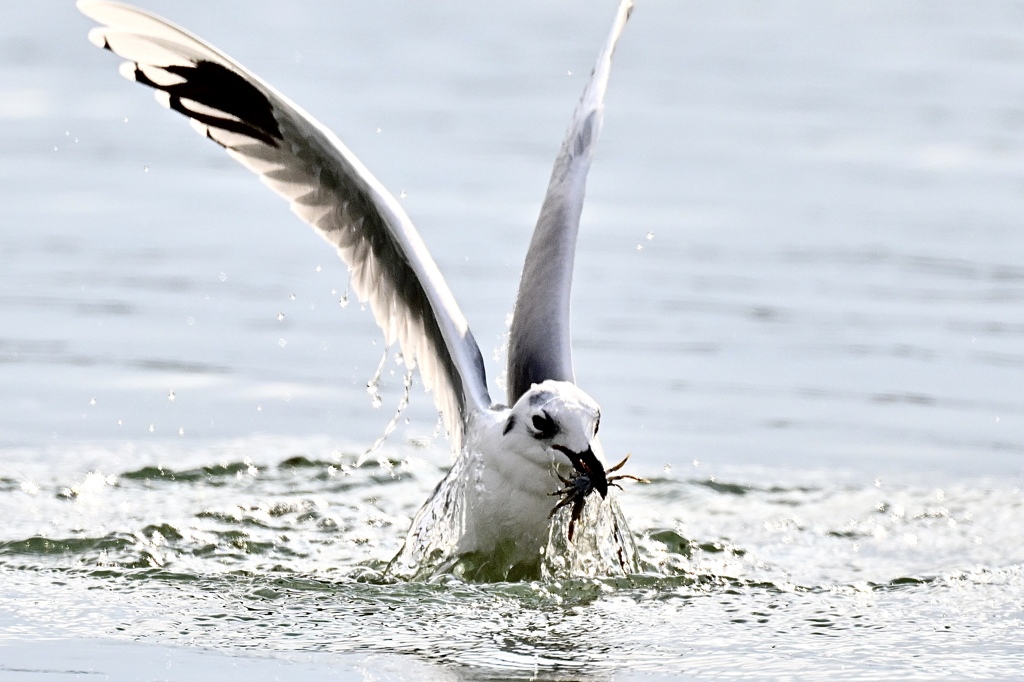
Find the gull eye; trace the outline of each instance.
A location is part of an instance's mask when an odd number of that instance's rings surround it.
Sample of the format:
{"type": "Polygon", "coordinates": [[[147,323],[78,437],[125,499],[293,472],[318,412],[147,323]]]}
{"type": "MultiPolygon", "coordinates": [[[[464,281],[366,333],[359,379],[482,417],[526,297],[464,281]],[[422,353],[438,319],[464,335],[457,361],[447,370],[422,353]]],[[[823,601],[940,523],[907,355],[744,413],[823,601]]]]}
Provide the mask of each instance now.
{"type": "Polygon", "coordinates": [[[548,439],[554,437],[559,430],[557,425],[553,419],[545,413],[534,414],[532,421],[532,425],[537,433],[533,435],[539,439],[548,439]]]}

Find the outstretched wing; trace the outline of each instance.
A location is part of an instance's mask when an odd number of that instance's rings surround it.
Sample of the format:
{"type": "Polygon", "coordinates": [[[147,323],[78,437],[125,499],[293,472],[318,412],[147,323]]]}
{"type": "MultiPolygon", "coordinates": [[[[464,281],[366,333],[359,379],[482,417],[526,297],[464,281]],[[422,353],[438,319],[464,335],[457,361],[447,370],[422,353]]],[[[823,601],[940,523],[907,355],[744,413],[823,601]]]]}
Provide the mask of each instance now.
{"type": "Polygon", "coordinates": [[[575,247],[590,161],[601,129],[604,96],[608,81],[613,51],[632,9],[631,0],[622,0],[608,38],[599,56],[590,80],[575,111],[566,137],[558,154],[523,269],[510,332],[507,376],[509,405],[514,404],[532,385],[549,379],[574,382],[569,331],[570,297],[575,247]]]}
{"type": "Polygon", "coordinates": [[[90,41],[128,60],[120,69],[123,76],[156,89],[158,102],[190,118],[194,129],[224,147],[229,155],[259,175],[263,182],[290,202],[292,210],[334,246],[351,271],[351,287],[361,301],[368,301],[388,344],[398,342],[408,367],[418,366],[425,388],[432,390],[455,448],[459,449],[468,414],[490,406],[481,354],[459,307],[416,230],[399,204],[332,132],[256,76],[202,40],[156,16],[125,5],[102,1],[80,0],[78,9],[102,25],[89,32],[90,41]]]}

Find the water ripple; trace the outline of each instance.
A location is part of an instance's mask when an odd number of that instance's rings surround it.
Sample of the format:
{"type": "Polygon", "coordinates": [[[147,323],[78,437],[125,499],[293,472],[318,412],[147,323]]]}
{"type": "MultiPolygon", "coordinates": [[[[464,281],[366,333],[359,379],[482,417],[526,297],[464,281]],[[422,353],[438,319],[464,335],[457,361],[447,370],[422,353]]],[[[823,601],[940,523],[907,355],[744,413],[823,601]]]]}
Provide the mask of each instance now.
{"type": "Polygon", "coordinates": [[[939,635],[950,641],[949,671],[993,671],[979,651],[1012,657],[1010,627],[1024,607],[1024,553],[1014,550],[1024,523],[1024,499],[1015,485],[980,480],[935,488],[876,481],[837,480],[807,472],[787,480],[741,471],[727,478],[656,476],[649,485],[633,485],[620,497],[637,535],[641,573],[620,577],[472,584],[447,574],[428,581],[401,581],[385,573],[419,504],[440,476],[440,469],[415,454],[354,467],[355,455],[316,451],[257,456],[260,448],[242,444],[225,453],[177,450],[173,468],[158,461],[111,469],[118,456],[93,454],[87,468],[74,475],[75,452],[58,467],[48,458],[22,457],[23,465],[7,471],[0,486],[0,515],[10,520],[0,534],[0,576],[10,588],[0,595],[0,611],[14,603],[36,623],[59,623],[63,631],[118,636],[163,643],[197,643],[230,650],[402,653],[464,670],[468,678],[601,679],[622,670],[658,672],[675,665],[681,673],[714,670],[725,673],[760,664],[773,675],[787,675],[803,664],[823,675],[857,662],[860,670],[918,674],[910,663],[893,661],[880,652],[896,646],[906,651],[933,647],[939,635]],[[987,637],[986,649],[976,649],[971,627],[987,637]]]}

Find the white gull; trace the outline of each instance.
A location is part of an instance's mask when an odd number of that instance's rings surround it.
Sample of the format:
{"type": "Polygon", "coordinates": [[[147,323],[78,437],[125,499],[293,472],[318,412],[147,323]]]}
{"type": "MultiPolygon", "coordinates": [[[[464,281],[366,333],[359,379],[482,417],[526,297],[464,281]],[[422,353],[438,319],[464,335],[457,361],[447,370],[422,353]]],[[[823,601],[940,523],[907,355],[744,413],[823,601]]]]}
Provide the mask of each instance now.
{"type": "Polygon", "coordinates": [[[391,564],[395,574],[426,576],[450,570],[469,578],[500,579],[531,576],[546,570],[596,573],[627,572],[635,568],[633,539],[608,488],[619,476],[609,476],[597,436],[600,406],[575,384],[569,333],[570,292],[575,248],[588,170],[601,126],[604,97],[614,48],[632,9],[631,0],[622,0],[558,154],[524,265],[510,332],[507,369],[507,407],[491,402],[481,353],[447,284],[401,205],[330,130],[259,78],[203,40],[144,10],[101,0],[79,0],[78,9],[102,25],[89,32],[91,42],[124,58],[120,74],[155,89],[159,103],[190,118],[193,128],[219,145],[290,203],[291,209],[334,246],[351,271],[351,287],[361,301],[368,302],[389,346],[397,342],[409,370],[418,367],[424,386],[432,392],[452,443],[456,462],[413,520],[404,548],[391,564]]]}

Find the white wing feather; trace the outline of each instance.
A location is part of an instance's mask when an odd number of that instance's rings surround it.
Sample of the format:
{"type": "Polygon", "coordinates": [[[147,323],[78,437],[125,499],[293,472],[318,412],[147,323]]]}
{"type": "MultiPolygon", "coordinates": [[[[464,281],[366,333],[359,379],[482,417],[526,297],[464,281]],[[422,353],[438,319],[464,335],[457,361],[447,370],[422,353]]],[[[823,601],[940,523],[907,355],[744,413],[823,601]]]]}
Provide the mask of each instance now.
{"type": "Polygon", "coordinates": [[[80,11],[103,25],[89,32],[90,41],[130,61],[121,67],[121,74],[156,89],[157,101],[189,117],[195,129],[224,147],[230,156],[257,174],[265,184],[290,202],[292,210],[332,244],[351,271],[351,287],[360,300],[368,302],[389,346],[397,341],[409,368],[418,367],[425,387],[432,391],[456,451],[461,447],[464,428],[472,412],[490,407],[481,353],[457,304],[415,228],[397,201],[330,131],[266,83],[202,40],[152,14],[118,3],[84,0],[77,3],[80,11]]]}
{"type": "Polygon", "coordinates": [[[510,334],[508,357],[508,403],[513,405],[531,386],[549,379],[574,382],[569,330],[571,285],[576,241],[585,192],[587,175],[602,123],[603,105],[614,49],[632,9],[631,0],[622,0],[613,25],[571,121],[568,132],[557,157],[523,268],[510,334]]]}

